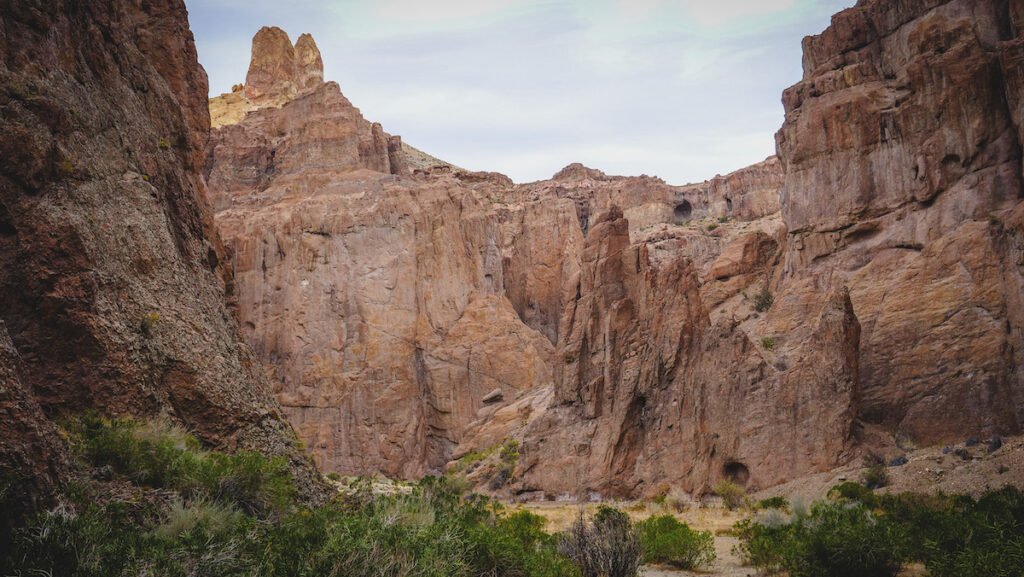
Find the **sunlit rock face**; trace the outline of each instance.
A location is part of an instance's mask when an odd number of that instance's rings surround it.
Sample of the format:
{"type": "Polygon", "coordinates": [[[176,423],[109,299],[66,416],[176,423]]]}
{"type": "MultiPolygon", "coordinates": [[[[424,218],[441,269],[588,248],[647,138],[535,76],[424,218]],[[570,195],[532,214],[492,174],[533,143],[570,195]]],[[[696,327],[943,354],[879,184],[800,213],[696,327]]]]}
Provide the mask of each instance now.
{"type": "Polygon", "coordinates": [[[836,16],[830,29],[805,41],[805,78],[785,93],[786,121],[777,137],[779,157],[702,183],[674,187],[655,177],[617,177],[574,163],[546,181],[518,185],[499,174],[467,172],[412,149],[362,117],[333,82],[321,83],[311,39],[292,46],[285,35],[263,31],[248,83],[211,104],[215,120],[206,167],[218,227],[231,249],[237,311],[246,336],[276,384],[276,396],[319,464],[328,471],[413,477],[436,471],[467,453],[486,454],[512,438],[521,441],[521,454],[509,481],[493,485],[484,465],[470,473],[474,482],[527,496],[653,496],[669,486],[699,493],[725,477],[759,489],[825,470],[899,443],[928,443],[978,434],[1018,432],[1024,415],[1022,321],[1021,72],[1020,9],[1005,2],[865,2],[836,16]]]}
{"type": "Polygon", "coordinates": [[[824,285],[846,284],[863,330],[860,351],[861,418],[916,443],[936,443],[978,434],[1017,432],[1024,414],[1019,257],[1014,246],[1020,233],[1013,213],[1021,201],[1021,9],[1014,1],[863,2],[837,16],[823,35],[805,39],[804,80],[785,92],[786,121],[776,138],[786,172],[781,208],[789,231],[784,270],[787,285],[797,287],[810,277],[824,285]]]}

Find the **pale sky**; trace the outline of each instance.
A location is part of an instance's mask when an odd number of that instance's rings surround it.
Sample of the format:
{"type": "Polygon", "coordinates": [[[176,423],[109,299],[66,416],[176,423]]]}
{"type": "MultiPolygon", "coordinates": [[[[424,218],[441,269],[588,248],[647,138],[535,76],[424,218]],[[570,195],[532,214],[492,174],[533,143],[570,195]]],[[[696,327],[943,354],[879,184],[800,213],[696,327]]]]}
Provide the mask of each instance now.
{"type": "Polygon", "coordinates": [[[672,184],[698,182],[757,162],[774,153],[774,134],[783,121],[781,91],[801,78],[801,39],[826,28],[833,13],[855,4],[853,0],[186,0],[201,62],[209,73],[212,96],[227,91],[246,77],[252,35],[263,25],[280,26],[295,40],[300,33],[312,33],[322,51],[326,79],[337,81],[346,95],[368,120],[382,123],[386,131],[435,156],[468,169],[503,172],[518,182],[546,179],[566,165],[576,161],[611,174],[660,176],[672,184]]]}

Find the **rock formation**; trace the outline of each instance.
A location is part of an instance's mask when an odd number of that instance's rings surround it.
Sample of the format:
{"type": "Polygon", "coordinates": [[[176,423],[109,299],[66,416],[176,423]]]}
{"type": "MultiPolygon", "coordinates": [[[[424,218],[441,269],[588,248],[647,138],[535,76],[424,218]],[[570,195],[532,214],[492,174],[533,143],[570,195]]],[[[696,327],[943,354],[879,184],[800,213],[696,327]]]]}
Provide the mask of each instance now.
{"type": "Polygon", "coordinates": [[[786,121],[776,138],[786,172],[781,204],[789,235],[784,268],[785,286],[799,291],[807,278],[824,285],[846,284],[863,330],[860,357],[863,419],[913,443],[947,442],[969,435],[1018,432],[1024,415],[1024,382],[1019,287],[1021,268],[1007,248],[1008,235],[1017,234],[1009,214],[1021,202],[1021,10],[1017,2],[932,0],[916,2],[864,2],[837,15],[822,36],[805,39],[804,80],[785,92],[786,121]]]}
{"type": "Polygon", "coordinates": [[[29,479],[40,488],[60,482],[62,448],[47,418],[85,411],[145,416],[163,413],[183,423],[203,441],[224,448],[246,447],[291,458],[308,491],[313,491],[312,470],[294,446],[294,437],[250,348],[240,341],[237,325],[224,303],[232,282],[207,202],[202,172],[209,129],[206,76],[198,63],[182,0],[127,2],[13,0],[0,2],[0,115],[4,129],[0,139],[0,317],[6,329],[0,337],[0,368],[4,474],[29,479]]]}
{"type": "MultiPolygon", "coordinates": [[[[783,180],[777,159],[701,184],[675,188],[654,177],[618,178],[580,165],[570,165],[551,180],[517,186],[501,175],[465,172],[450,165],[396,172],[394,159],[372,146],[374,129],[330,82],[282,104],[261,106],[214,130],[207,169],[219,227],[232,250],[240,317],[249,340],[279,384],[278,398],[322,468],[347,473],[382,473],[410,477],[441,469],[448,460],[520,437],[526,442],[519,491],[640,493],[663,481],[700,489],[727,466],[762,466],[756,478],[766,484],[836,464],[848,454],[856,405],[856,320],[851,314],[814,332],[808,328],[779,346],[793,357],[792,379],[782,375],[780,353],[765,353],[738,323],[752,312],[749,293],[770,281],[783,253],[777,191],[783,180]],[[795,455],[782,463],[765,462],[774,438],[786,438],[795,455]],[[832,346],[814,367],[803,349],[832,346]],[[798,392],[796,375],[814,380],[820,389],[798,392]],[[707,427],[733,430],[718,442],[706,438],[707,427]],[[685,438],[687,450],[647,452],[685,438]],[[735,398],[748,389],[761,391],[761,404],[735,398]],[[802,419],[816,420],[823,422],[809,433],[802,419]],[[721,405],[690,392],[702,388],[721,405]],[[807,399],[794,413],[793,398],[807,399]],[[788,420],[764,424],[784,412],[788,420]]],[[[798,313],[825,318],[830,306],[849,314],[848,299],[801,302],[798,313]]]]}
{"type": "Polygon", "coordinates": [[[1021,127],[1022,10],[1013,2],[956,0],[892,3],[875,0],[842,12],[822,35],[805,39],[804,80],[785,93],[786,122],[777,136],[779,157],[703,183],[675,187],[653,177],[619,178],[572,164],[547,181],[516,185],[501,175],[467,172],[412,150],[364,119],[337,89],[295,62],[314,62],[311,38],[293,47],[285,34],[268,28],[258,33],[245,89],[213,100],[223,126],[214,130],[207,169],[218,225],[232,248],[239,316],[261,360],[278,381],[278,398],[323,468],[349,473],[423,474],[471,452],[486,455],[513,437],[524,443],[515,473],[495,483],[477,467],[470,479],[526,495],[652,495],[672,486],[700,492],[724,477],[761,488],[850,462],[864,449],[883,450],[897,443],[931,443],[974,434],[1018,432],[1024,420],[1023,258],[1021,127]]]}

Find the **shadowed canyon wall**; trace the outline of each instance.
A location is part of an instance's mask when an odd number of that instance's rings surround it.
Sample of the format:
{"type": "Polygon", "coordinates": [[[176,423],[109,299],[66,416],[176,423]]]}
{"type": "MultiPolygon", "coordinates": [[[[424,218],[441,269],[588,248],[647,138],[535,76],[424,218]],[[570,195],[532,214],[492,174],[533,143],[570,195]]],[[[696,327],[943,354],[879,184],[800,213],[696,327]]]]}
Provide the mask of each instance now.
{"type": "Polygon", "coordinates": [[[290,457],[306,489],[313,492],[312,469],[294,446],[294,435],[274,398],[259,361],[240,339],[236,323],[225,305],[225,288],[230,286],[202,175],[209,124],[206,75],[198,63],[182,0],[124,1],[5,0],[0,3],[0,155],[0,395],[3,477],[15,480],[14,494],[28,504],[45,501],[48,491],[61,481],[65,449],[49,419],[92,409],[106,414],[166,415],[185,424],[205,442],[227,449],[245,447],[290,457]]]}

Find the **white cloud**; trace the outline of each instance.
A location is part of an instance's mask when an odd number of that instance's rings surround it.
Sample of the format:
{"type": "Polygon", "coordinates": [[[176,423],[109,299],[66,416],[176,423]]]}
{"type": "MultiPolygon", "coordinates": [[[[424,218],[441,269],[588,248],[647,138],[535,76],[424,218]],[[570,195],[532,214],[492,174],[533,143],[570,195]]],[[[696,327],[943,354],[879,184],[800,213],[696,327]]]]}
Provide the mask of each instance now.
{"type": "Polygon", "coordinates": [[[773,135],[782,122],[781,91],[800,78],[802,36],[822,31],[832,14],[855,0],[400,0],[289,0],[188,0],[201,58],[210,75],[212,92],[217,93],[244,79],[251,36],[261,25],[279,25],[296,38],[300,32],[312,32],[324,55],[327,79],[335,80],[364,115],[423,150],[467,168],[503,171],[518,181],[542,179],[575,160],[615,174],[654,174],[674,183],[698,181],[754,163],[775,152],[773,135]]]}
{"type": "Polygon", "coordinates": [[[797,0],[717,0],[713,1],[701,0],[681,0],[680,2],[689,16],[695,19],[698,25],[706,27],[719,27],[740,19],[749,19],[768,16],[794,8],[797,0]]]}
{"type": "Polygon", "coordinates": [[[380,18],[411,22],[428,25],[453,20],[470,20],[494,16],[518,4],[516,0],[448,0],[444,2],[432,2],[421,0],[376,0],[374,10],[376,15],[380,18]]]}

